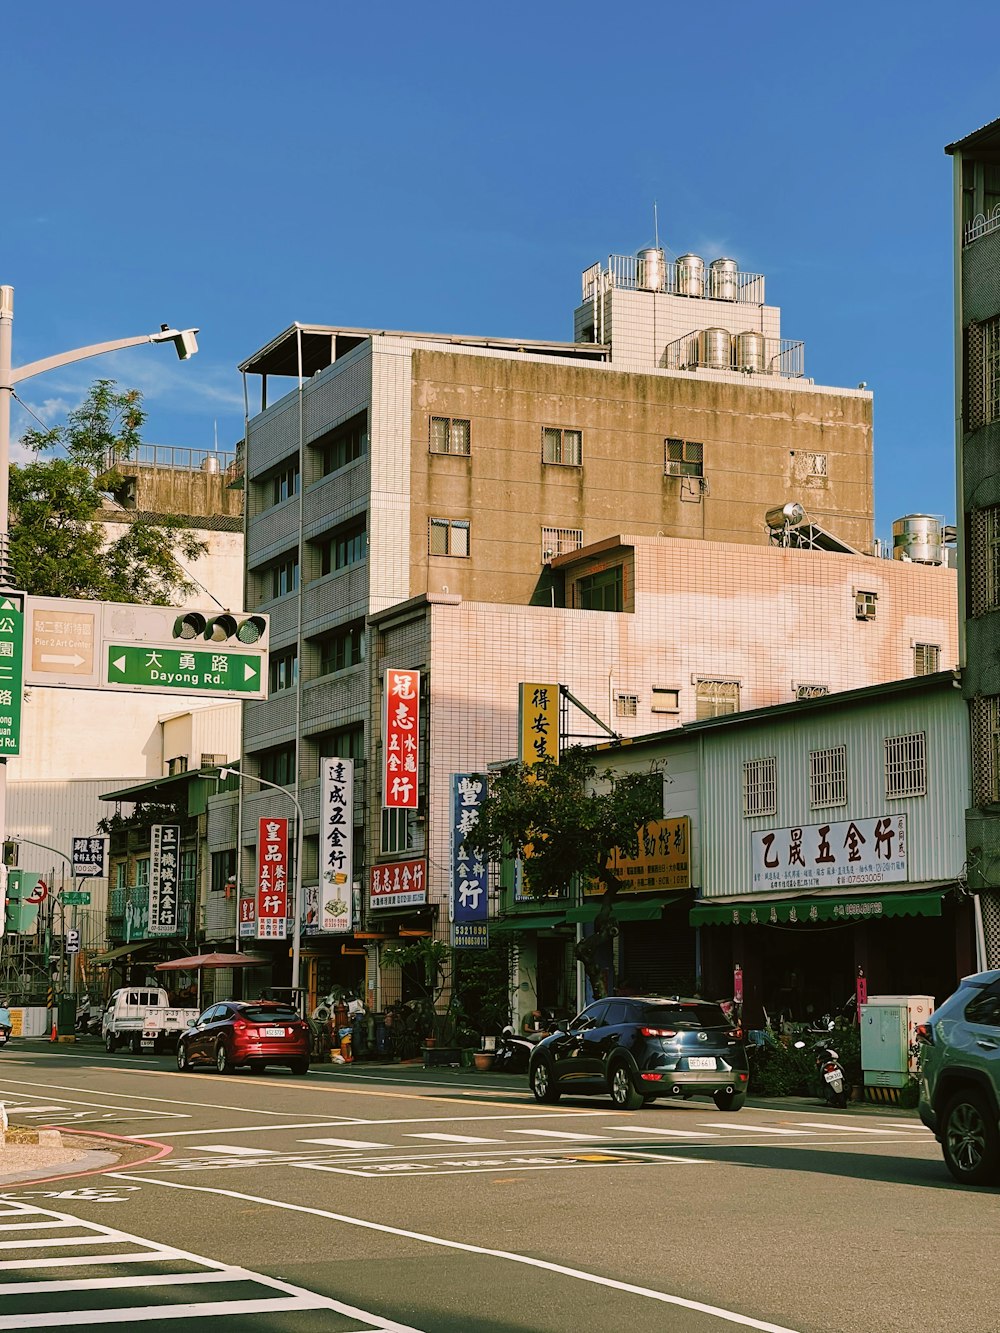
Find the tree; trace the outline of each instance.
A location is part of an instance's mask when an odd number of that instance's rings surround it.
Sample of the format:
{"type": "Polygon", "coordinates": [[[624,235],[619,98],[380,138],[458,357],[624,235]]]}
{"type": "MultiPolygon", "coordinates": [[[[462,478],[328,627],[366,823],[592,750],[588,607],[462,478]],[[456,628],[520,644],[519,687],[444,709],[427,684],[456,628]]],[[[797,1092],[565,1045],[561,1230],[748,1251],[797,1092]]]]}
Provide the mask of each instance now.
{"type": "Polygon", "coordinates": [[[494,861],[506,855],[522,858],[523,886],[536,898],[566,891],[575,880],[599,882],[604,891],[592,933],[575,947],[597,998],[606,992],[597,959],[602,946],[617,933],[614,917],[614,901],[625,885],[614,870],[616,848],[626,857],[637,857],[641,827],[662,815],[661,774],[599,770],[585,750],[575,747],[566,750],[557,763],[549,758],[535,765],[511,764],[491,774],[489,793],[480,806],[475,838],[481,850],[494,861]]]}
{"type": "Polygon", "coordinates": [[[33,457],[28,463],[10,466],[10,565],[12,585],[37,595],[112,601],[168,604],[195,590],[177,559],[194,560],[208,549],[176,515],[121,514],[125,532],[112,540],[98,516],[124,481],[119,464],[135,456],[141,441],[140,430],[146,418],[139,390],[118,390],[113,380],[96,380],[82,404],[68,413],[66,424],[45,430],[30,428],[19,442],[33,457]]]}

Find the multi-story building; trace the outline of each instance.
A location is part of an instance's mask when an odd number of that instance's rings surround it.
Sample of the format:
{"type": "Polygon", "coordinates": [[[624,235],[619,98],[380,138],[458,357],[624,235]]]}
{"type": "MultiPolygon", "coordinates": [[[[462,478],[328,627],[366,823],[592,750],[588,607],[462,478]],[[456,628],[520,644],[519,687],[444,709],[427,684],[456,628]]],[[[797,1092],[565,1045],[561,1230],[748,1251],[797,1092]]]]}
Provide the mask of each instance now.
{"type": "Polygon", "coordinates": [[[988,966],[1000,966],[1000,464],[1000,230],[1000,119],[946,147],[954,162],[955,407],[960,571],[959,596],[963,690],[971,713],[972,801],[966,816],[968,882],[977,892],[988,966]]]}
{"type": "MultiPolygon", "coordinates": [[[[779,310],[764,303],[764,280],[723,259],[706,268],[694,255],[670,264],[654,249],[588,269],[574,320],[575,342],[558,343],[294,324],[242,364],[244,376],[261,378],[261,412],[246,422],[247,606],[271,613],[271,696],[244,709],[245,773],[293,790],[305,810],[303,884],[318,880],[318,760],[333,755],[355,759],[355,871],[363,896],[373,868],[419,857],[426,871],[427,902],[398,915],[368,909],[368,934],[394,935],[399,925],[447,934],[450,867],[448,808],[452,772],[475,771],[516,754],[517,682],[559,681],[612,731],[633,736],[663,724],[891,679],[955,664],[954,573],[945,567],[886,561],[873,556],[872,400],[866,389],[821,386],[804,376],[803,345],[781,339],[779,310]],[[383,811],[380,779],[382,680],[387,667],[420,668],[423,702],[418,809],[383,811]],[[274,377],[286,391],[269,403],[274,377]]],[[[243,790],[241,879],[252,883],[258,817],[282,813],[279,793],[243,790]]],[[[316,988],[337,977],[341,939],[315,937],[316,988]]]]}

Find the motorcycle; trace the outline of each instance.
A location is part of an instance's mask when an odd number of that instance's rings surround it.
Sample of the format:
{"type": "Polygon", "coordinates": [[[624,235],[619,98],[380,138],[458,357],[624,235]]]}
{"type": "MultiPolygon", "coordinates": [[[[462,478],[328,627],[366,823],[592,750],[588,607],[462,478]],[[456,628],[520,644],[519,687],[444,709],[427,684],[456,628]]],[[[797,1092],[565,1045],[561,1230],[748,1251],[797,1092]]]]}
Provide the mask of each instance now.
{"type": "Polygon", "coordinates": [[[10,1029],[5,1026],[0,1026],[0,1049],[7,1044],[10,1038],[10,1029]]]}
{"type": "MultiPolygon", "coordinates": [[[[839,1108],[846,1107],[851,1088],[837,1052],[825,1041],[819,1041],[813,1047],[813,1055],[821,1082],[823,1096],[827,1105],[839,1108]]],[[[799,1040],[794,1043],[796,1049],[805,1049],[806,1041],[799,1040]]],[[[831,1020],[826,1032],[833,1031],[834,1025],[831,1020]]]]}
{"type": "Polygon", "coordinates": [[[543,1011],[539,1015],[537,1028],[517,1035],[511,1025],[505,1026],[497,1040],[493,1071],[509,1073],[527,1073],[531,1052],[538,1043],[556,1029],[558,1025],[552,1011],[543,1011]]]}

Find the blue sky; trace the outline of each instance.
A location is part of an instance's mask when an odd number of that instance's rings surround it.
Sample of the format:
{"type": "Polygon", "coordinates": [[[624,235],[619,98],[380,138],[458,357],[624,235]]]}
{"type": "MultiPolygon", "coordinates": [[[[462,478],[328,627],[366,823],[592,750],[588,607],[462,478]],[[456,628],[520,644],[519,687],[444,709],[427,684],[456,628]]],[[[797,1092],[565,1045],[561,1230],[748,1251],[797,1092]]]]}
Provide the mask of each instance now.
{"type": "Polygon", "coordinates": [[[155,330],[161,322],[201,326],[201,353],[184,365],[164,346],[105,357],[25,383],[20,393],[42,419],[59,419],[98,374],[144,390],[148,441],[194,448],[232,447],[242,432],[242,384],[235,365],[293,321],[570,340],[582,269],[611,253],[631,253],[652,240],[652,200],[658,203],[660,241],[672,252],[736,256],[742,268],[766,274],[768,301],[782,307],[782,335],[805,341],[807,374],[828,385],[867,383],[875,393],[877,534],[889,538],[893,518],[912,511],[954,515],[951,264],[951,164],[942,147],[1000,115],[1000,9],[970,0],[958,11],[934,4],[694,6],[540,3],[347,6],[303,0],[288,9],[254,0],[161,6],[60,1],[5,8],[6,198],[0,223],[0,282],[15,286],[14,361],[19,364],[87,343],[155,330]]]}

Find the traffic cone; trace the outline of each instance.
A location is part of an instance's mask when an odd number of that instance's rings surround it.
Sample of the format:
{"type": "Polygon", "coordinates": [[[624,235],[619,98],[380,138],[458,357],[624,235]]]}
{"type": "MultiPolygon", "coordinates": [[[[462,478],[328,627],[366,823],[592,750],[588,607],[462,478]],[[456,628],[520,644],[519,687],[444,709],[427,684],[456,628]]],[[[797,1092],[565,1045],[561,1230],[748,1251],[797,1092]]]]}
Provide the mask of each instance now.
{"type": "Polygon", "coordinates": [[[53,1017],[52,1028],[51,1030],[50,1041],[54,1043],[58,1041],[57,1021],[55,1017],[53,1017]]]}

